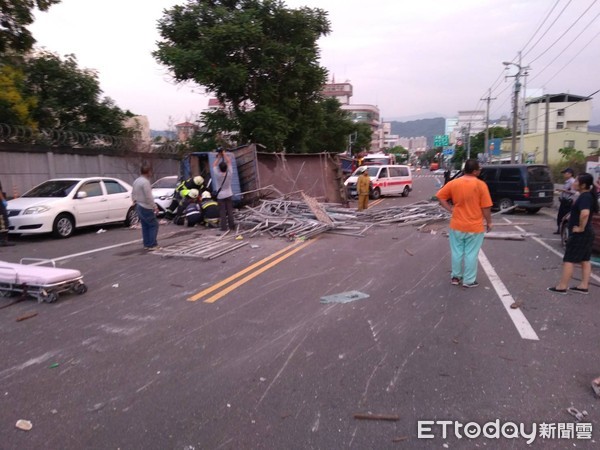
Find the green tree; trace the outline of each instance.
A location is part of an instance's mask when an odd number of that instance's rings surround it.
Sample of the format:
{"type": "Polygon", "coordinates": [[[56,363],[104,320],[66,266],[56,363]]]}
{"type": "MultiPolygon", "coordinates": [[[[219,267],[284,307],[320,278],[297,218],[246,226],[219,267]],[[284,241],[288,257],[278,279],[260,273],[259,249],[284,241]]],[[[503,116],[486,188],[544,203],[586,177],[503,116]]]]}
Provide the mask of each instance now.
{"type": "Polygon", "coordinates": [[[8,65],[0,65],[0,123],[29,126],[34,126],[35,124],[31,118],[31,111],[36,105],[36,100],[32,97],[25,97],[23,94],[25,74],[19,69],[8,65]]]}
{"type": "Polygon", "coordinates": [[[91,69],[79,69],[75,55],[66,55],[64,60],[51,52],[43,52],[25,60],[23,67],[26,80],[23,94],[27,97],[35,98],[37,103],[31,111],[31,119],[41,128],[55,129],[120,136],[128,134],[123,124],[123,120],[129,116],[133,116],[132,112],[122,110],[108,97],[102,98],[97,73],[91,69]]]}
{"type": "Polygon", "coordinates": [[[32,10],[37,7],[41,11],[46,11],[54,4],[60,3],[60,0],[0,0],[0,57],[11,52],[24,53],[30,50],[36,41],[26,27],[34,22],[32,10]]]}
{"type": "Polygon", "coordinates": [[[389,149],[388,152],[393,154],[396,155],[396,161],[401,164],[404,164],[408,162],[409,158],[409,151],[403,147],[401,146],[396,146],[389,149]]]}
{"type": "Polygon", "coordinates": [[[319,51],[315,41],[330,32],[330,25],[324,10],[304,7],[297,9],[286,8],[283,2],[275,0],[191,0],[185,6],[179,5],[165,11],[158,25],[162,39],[153,55],[161,63],[170,68],[176,82],[192,81],[203,86],[225,106],[225,110],[203,114],[205,122],[212,133],[236,133],[238,143],[253,142],[263,144],[270,151],[307,152],[343,148],[344,134],[350,127],[331,102],[322,99],[320,93],[328,72],[318,64],[319,51]],[[327,131],[327,127],[333,125],[333,131],[327,131]]]}

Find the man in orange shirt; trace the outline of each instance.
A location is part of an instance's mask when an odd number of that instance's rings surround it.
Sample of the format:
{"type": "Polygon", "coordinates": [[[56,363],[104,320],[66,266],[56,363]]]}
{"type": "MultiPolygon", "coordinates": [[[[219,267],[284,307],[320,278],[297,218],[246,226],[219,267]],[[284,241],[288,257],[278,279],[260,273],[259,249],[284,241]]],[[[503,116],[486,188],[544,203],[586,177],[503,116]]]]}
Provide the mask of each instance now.
{"type": "Polygon", "coordinates": [[[477,178],[480,171],[479,162],[474,159],[470,159],[465,162],[464,176],[451,181],[441,188],[436,195],[442,207],[451,213],[449,238],[452,258],[451,284],[458,285],[462,283],[463,287],[475,287],[479,285],[476,280],[477,270],[478,254],[484,239],[484,232],[492,229],[491,209],[492,203],[487,185],[477,178]],[[483,223],[485,218],[486,228],[483,223]]]}

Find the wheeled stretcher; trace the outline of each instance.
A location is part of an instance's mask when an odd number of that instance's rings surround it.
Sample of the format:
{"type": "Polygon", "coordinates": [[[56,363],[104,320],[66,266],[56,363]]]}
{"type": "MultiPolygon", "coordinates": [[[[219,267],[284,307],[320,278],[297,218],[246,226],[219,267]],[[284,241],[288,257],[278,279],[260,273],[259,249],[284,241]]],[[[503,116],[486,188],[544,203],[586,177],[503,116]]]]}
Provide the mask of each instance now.
{"type": "Polygon", "coordinates": [[[57,301],[60,293],[69,292],[80,294],[87,292],[87,287],[83,281],[83,277],[80,271],[72,269],[56,268],[54,261],[29,258],[22,258],[19,264],[0,261],[0,295],[7,297],[19,294],[36,298],[39,303],[44,302],[52,303],[57,301]],[[40,264],[51,264],[51,266],[44,266],[40,264]],[[32,261],[25,265],[26,261],[32,261]]]}

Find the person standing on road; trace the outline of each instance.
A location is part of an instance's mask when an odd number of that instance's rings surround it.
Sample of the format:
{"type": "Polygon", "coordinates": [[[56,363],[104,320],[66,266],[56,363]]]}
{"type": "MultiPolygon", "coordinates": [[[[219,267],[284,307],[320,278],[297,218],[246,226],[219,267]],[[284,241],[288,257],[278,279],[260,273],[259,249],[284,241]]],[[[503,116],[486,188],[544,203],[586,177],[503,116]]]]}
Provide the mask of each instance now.
{"type": "Polygon", "coordinates": [[[142,164],[140,172],[141,176],[134,181],[132,188],[132,198],[135,204],[137,213],[141,224],[142,231],[143,245],[146,250],[155,250],[159,248],[157,239],[159,224],[155,214],[157,208],[153,198],[150,180],[152,174],[152,170],[150,166],[146,164],[142,164]]]}
{"type": "Polygon", "coordinates": [[[449,237],[452,261],[451,270],[451,284],[458,285],[469,288],[479,286],[476,278],[477,274],[478,254],[484,239],[485,230],[491,231],[492,227],[491,208],[493,204],[486,183],[477,178],[481,167],[476,159],[468,159],[464,167],[464,176],[450,181],[438,191],[436,195],[442,207],[451,213],[449,237]],[[483,224],[484,218],[486,223],[486,229],[483,224]]]}
{"type": "Polygon", "coordinates": [[[216,196],[218,201],[220,214],[220,231],[234,230],[235,226],[233,206],[233,194],[232,185],[233,171],[229,155],[222,150],[218,150],[216,159],[213,164],[213,168],[215,168],[215,183],[214,187],[218,186],[217,194],[216,196]]]}
{"type": "Polygon", "coordinates": [[[559,208],[557,216],[557,231],[553,234],[560,234],[562,221],[566,214],[570,211],[576,192],[573,186],[575,180],[574,176],[574,172],[572,168],[567,168],[561,171],[564,177],[564,184],[563,188],[558,190],[560,192],[559,201],[559,208]]]}
{"type": "Polygon", "coordinates": [[[366,166],[358,178],[357,183],[358,205],[358,211],[367,210],[368,206],[370,187],[370,177],[366,166]]]}
{"type": "Polygon", "coordinates": [[[8,241],[9,224],[7,210],[7,201],[3,191],[1,181],[0,183],[0,246],[14,246],[14,244],[8,241]]]}
{"type": "Polygon", "coordinates": [[[580,193],[572,206],[568,224],[569,234],[563,259],[563,265],[561,279],[557,285],[546,289],[549,291],[561,294],[566,294],[567,290],[582,294],[588,294],[591,271],[591,261],[592,247],[595,236],[592,224],[592,216],[598,213],[598,193],[594,184],[592,175],[588,173],[579,174],[572,187],[580,193]],[[581,282],[577,286],[567,287],[573,273],[574,264],[581,264],[582,270],[581,282]]]}

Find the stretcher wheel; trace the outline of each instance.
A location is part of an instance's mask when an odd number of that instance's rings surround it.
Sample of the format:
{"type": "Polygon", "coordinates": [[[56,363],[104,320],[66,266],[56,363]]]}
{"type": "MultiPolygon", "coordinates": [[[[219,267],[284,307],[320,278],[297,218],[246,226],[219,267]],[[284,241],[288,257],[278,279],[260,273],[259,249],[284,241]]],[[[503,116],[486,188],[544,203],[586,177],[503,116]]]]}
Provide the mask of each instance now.
{"type": "Polygon", "coordinates": [[[88,289],[86,285],[82,283],[78,285],[72,290],[75,292],[75,293],[81,295],[87,292],[88,289]]]}
{"type": "Polygon", "coordinates": [[[49,303],[53,303],[57,301],[58,299],[58,293],[54,292],[49,292],[44,295],[43,294],[41,298],[44,302],[49,303]]]}
{"type": "Polygon", "coordinates": [[[16,292],[10,291],[10,286],[5,284],[0,284],[0,297],[12,297],[16,295],[16,292]]]}

